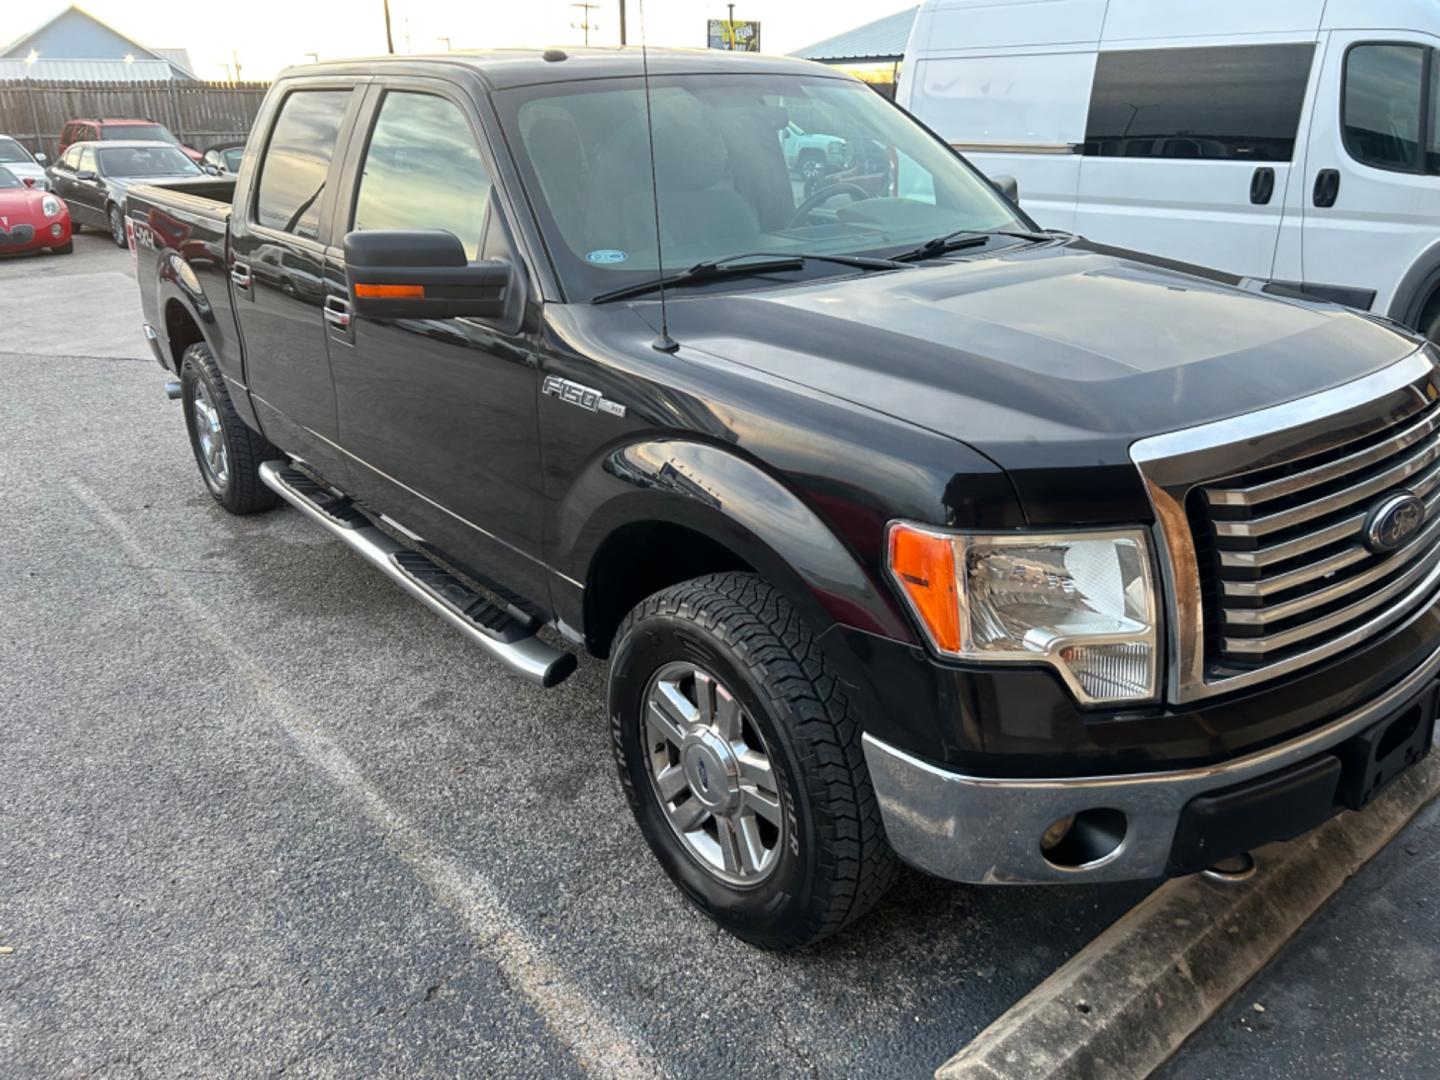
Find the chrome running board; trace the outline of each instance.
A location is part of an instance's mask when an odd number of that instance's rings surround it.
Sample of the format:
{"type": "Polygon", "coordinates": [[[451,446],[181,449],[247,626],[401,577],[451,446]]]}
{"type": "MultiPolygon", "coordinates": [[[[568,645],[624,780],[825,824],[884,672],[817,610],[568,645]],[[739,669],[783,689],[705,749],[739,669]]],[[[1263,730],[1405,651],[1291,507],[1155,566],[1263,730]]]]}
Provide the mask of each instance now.
{"type": "Polygon", "coordinates": [[[576,669],[576,656],[547,644],[517,620],[463,583],[460,579],[426,556],[402,545],[378,527],[347,497],[322,486],[287,462],[278,460],[262,463],[258,471],[262,482],[295,508],[356,550],[371,564],[452,625],[492,657],[531,682],[547,688],[556,685],[576,669]]]}

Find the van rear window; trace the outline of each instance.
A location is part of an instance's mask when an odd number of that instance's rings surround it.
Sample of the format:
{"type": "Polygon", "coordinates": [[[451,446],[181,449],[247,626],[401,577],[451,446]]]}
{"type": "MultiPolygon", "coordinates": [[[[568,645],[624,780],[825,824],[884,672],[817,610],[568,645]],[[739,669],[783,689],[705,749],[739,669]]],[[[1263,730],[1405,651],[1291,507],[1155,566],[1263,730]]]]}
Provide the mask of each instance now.
{"type": "Polygon", "coordinates": [[[1180,159],[1231,159],[1249,161],[1283,162],[1291,160],[1314,52],[1313,42],[1256,45],[1111,51],[1098,56],[1083,152],[1090,156],[1180,159]]]}

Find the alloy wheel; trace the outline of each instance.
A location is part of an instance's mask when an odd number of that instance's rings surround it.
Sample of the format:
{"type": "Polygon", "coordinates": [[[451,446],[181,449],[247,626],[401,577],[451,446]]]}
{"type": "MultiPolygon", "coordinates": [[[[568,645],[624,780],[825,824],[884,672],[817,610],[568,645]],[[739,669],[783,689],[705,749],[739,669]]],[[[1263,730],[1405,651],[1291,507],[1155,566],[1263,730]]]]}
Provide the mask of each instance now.
{"type": "Polygon", "coordinates": [[[755,723],[731,692],[710,673],[690,662],[673,662],[663,667],[653,678],[646,695],[643,732],[649,780],[665,817],[685,848],[708,872],[730,885],[756,885],[771,874],[778,863],[788,827],[771,758],[755,723]]]}
{"type": "Polygon", "coordinates": [[[211,401],[204,383],[198,380],[194,384],[194,394],[192,402],[192,412],[195,428],[195,435],[200,451],[200,460],[208,478],[217,489],[223,489],[229,480],[228,456],[223,435],[221,417],[211,401]]]}

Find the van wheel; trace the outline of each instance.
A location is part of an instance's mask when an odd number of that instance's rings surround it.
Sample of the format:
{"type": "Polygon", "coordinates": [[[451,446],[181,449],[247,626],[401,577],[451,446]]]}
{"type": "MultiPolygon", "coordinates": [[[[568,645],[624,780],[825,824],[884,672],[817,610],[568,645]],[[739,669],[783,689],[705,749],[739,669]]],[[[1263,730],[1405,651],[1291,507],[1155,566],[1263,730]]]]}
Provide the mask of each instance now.
{"type": "Polygon", "coordinates": [[[1418,324],[1419,331],[1431,342],[1440,344],[1440,291],[1436,292],[1426,304],[1418,324]]]}
{"type": "Polygon", "coordinates": [[[182,392],[181,399],[192,449],[207,489],[220,505],[233,514],[247,514],[273,508],[279,497],[260,480],[258,470],[261,462],[284,456],[268,440],[245,425],[236,412],[208,345],[197,343],[187,348],[182,358],[180,371],[182,392]]]}
{"type": "Polygon", "coordinates": [[[897,873],[861,748],[861,728],[805,621],[777,590],[755,574],[734,572],[699,577],[650,596],[629,613],[617,633],[610,661],[609,710],[619,777],[642,833],[665,870],[688,899],[727,930],[762,949],[790,949],[810,945],[858,919],[885,893],[897,873]]]}

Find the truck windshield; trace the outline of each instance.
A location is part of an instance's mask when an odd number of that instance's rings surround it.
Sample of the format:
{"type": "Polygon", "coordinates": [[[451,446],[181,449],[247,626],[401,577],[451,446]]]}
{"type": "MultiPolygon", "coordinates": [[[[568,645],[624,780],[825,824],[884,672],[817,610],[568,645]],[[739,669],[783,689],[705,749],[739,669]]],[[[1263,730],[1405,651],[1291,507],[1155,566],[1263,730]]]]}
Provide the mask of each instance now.
{"type": "Polygon", "coordinates": [[[644,90],[639,78],[553,84],[500,91],[494,95],[550,249],[571,299],[586,299],[657,274],[654,189],[658,188],[662,261],[667,272],[741,253],[878,255],[904,252],[934,237],[962,230],[984,232],[1027,228],[1007,204],[947,147],[860,82],[820,75],[668,75],[650,79],[656,180],[652,189],[644,90]]]}

